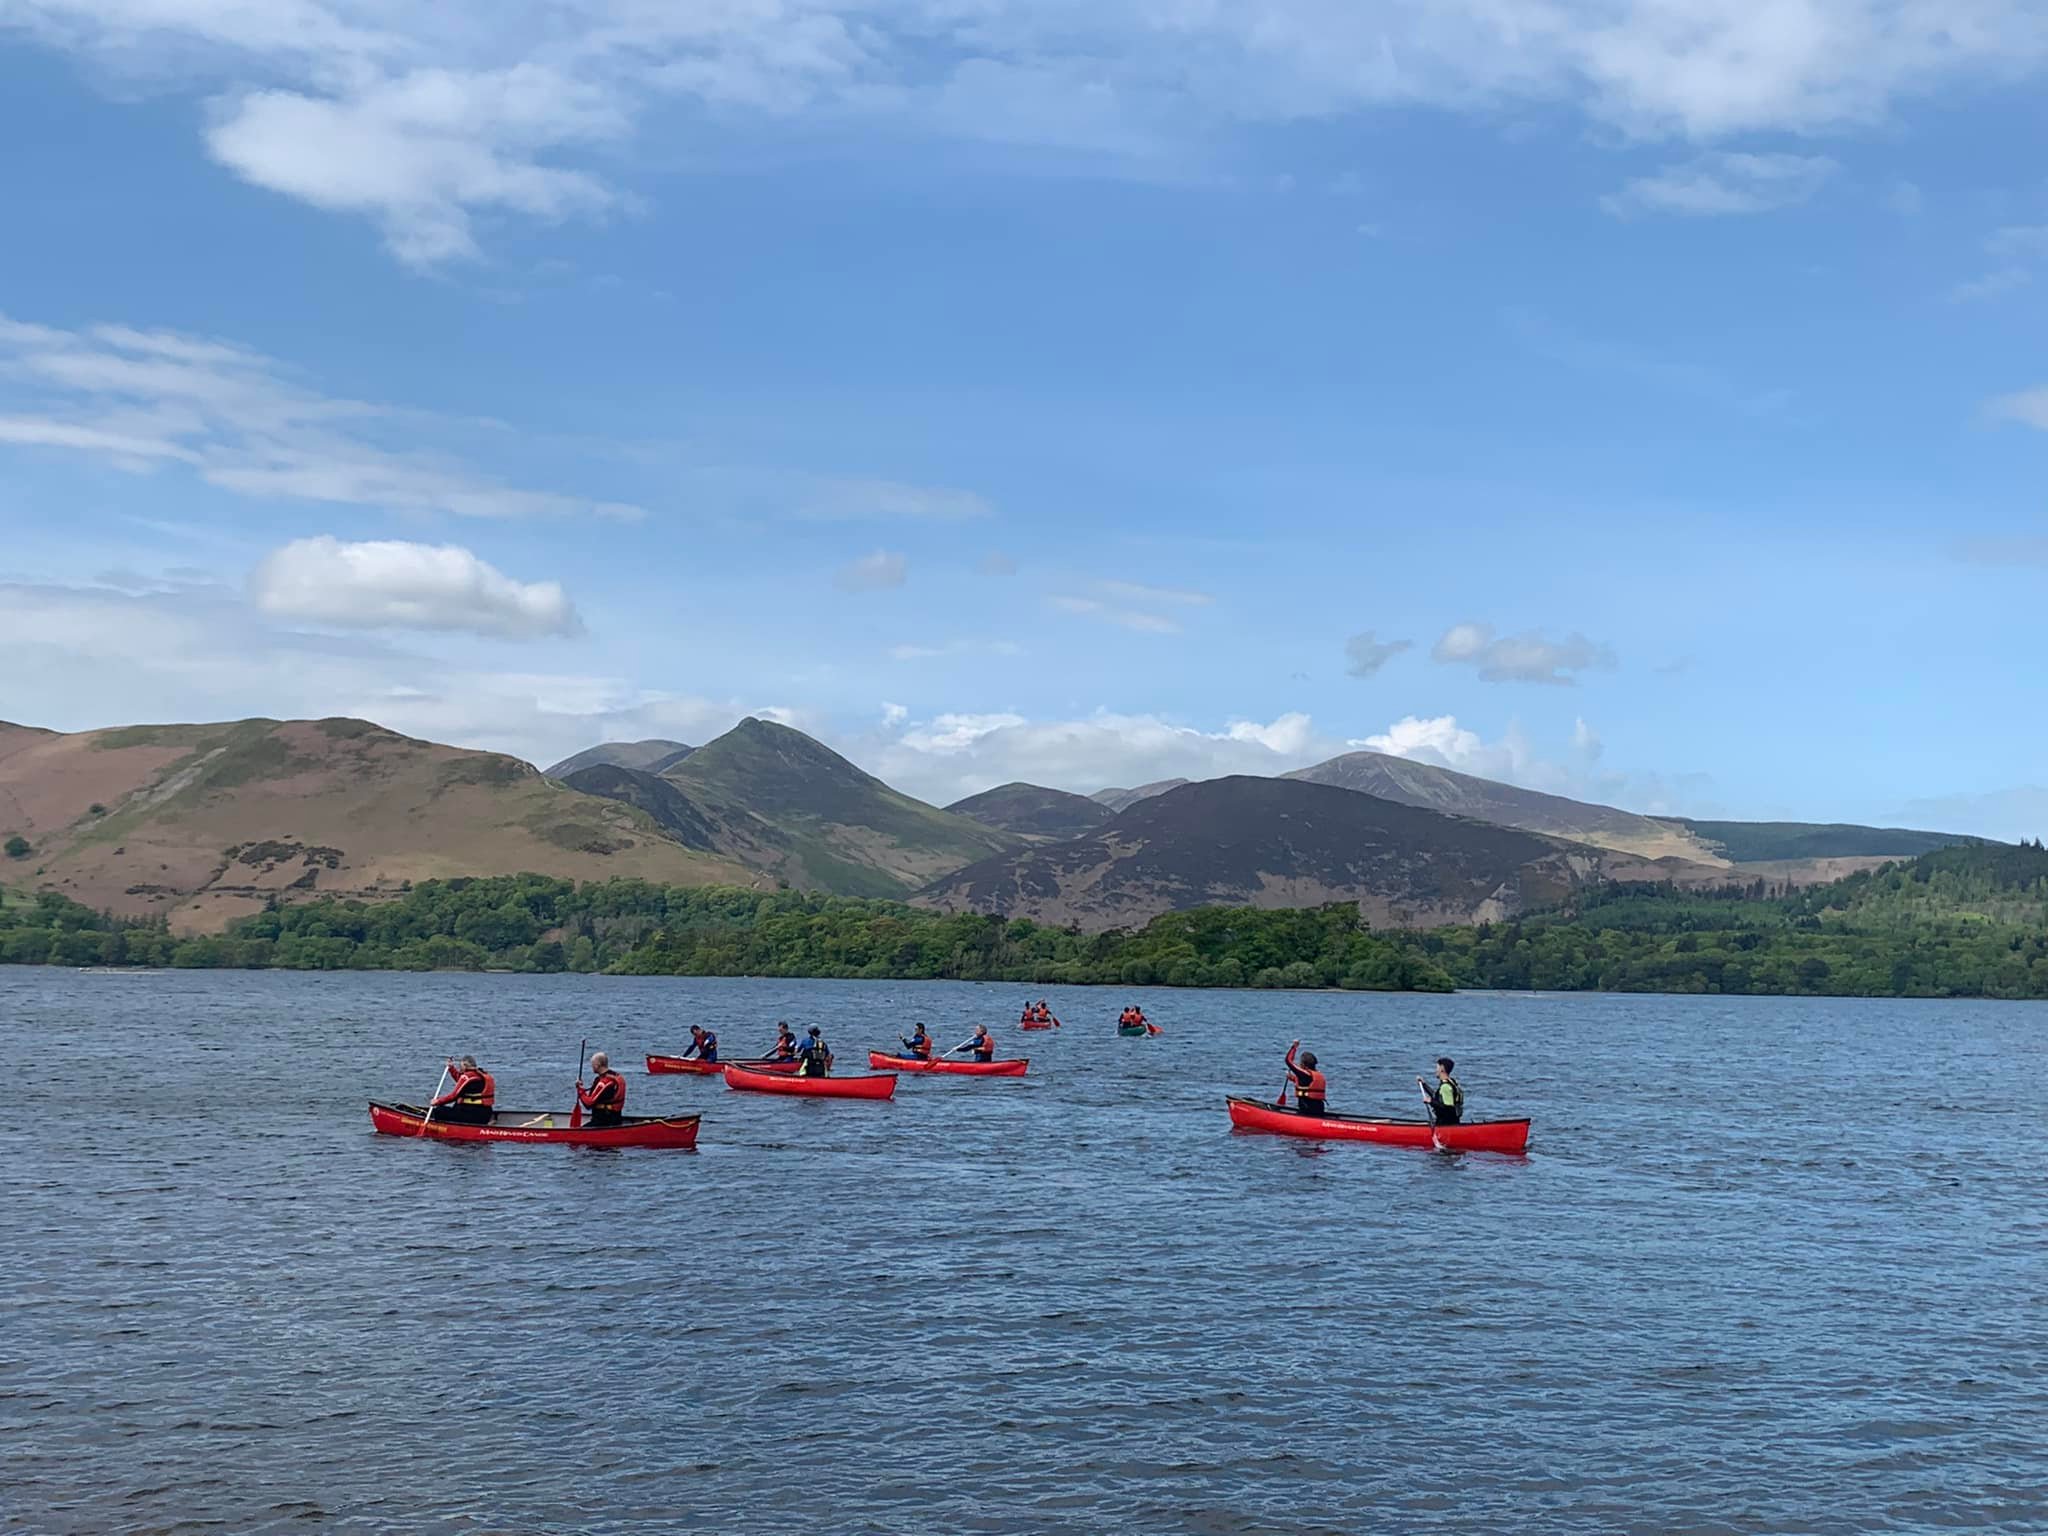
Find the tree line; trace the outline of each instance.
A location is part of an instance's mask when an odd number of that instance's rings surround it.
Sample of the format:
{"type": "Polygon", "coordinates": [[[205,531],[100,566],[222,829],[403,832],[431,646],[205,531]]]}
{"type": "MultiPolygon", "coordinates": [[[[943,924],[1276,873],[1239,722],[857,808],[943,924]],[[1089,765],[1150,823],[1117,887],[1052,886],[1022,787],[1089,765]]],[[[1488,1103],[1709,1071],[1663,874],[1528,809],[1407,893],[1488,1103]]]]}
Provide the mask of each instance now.
{"type": "Polygon", "coordinates": [[[2048,998],[2048,852],[2038,844],[1957,846],[1816,888],[1780,895],[1755,883],[1696,893],[1655,885],[1601,887],[1563,908],[1508,922],[1416,932],[1373,932],[1348,902],[1292,911],[1213,907],[1161,915],[1141,929],[1094,933],[981,914],[941,914],[887,900],[667,886],[629,879],[583,884],[537,875],[427,881],[384,903],[325,898],[276,906],[213,936],[177,937],[161,921],[125,922],[48,892],[0,903],[0,964],[430,970],[1005,981],[1034,984],[1448,990],[1452,987],[1775,994],[2048,998]]]}

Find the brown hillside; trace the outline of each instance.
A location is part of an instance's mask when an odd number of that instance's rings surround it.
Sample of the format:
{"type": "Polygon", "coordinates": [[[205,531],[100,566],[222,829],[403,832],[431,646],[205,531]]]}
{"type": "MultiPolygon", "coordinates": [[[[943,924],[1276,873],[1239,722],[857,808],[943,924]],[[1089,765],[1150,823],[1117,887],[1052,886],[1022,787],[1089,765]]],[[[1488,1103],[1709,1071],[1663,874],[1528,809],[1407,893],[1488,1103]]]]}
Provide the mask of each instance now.
{"type": "Polygon", "coordinates": [[[387,896],[418,879],[535,871],[579,880],[626,876],[684,884],[752,884],[756,877],[728,861],[680,846],[634,808],[576,793],[514,758],[422,742],[357,719],[137,727],[71,734],[0,729],[0,838],[18,832],[35,846],[31,855],[0,869],[7,883],[53,889],[86,905],[128,916],[166,916],[180,930],[209,931],[260,908],[275,895],[387,896]]]}

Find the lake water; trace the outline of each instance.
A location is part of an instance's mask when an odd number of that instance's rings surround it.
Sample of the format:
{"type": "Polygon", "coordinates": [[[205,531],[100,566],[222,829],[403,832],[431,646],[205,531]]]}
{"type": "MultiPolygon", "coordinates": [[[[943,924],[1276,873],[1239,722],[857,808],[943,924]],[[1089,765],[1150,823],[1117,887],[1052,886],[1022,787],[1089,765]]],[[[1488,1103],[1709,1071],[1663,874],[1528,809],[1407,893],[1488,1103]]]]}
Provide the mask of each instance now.
{"type": "Polygon", "coordinates": [[[2048,1006],[1589,996],[1138,993],[1164,1038],[1114,1039],[1115,994],[1051,992],[1066,1029],[1017,1035],[1018,987],[383,975],[82,974],[0,968],[0,1057],[15,1087],[0,1208],[0,1529],[42,1532],[1356,1533],[1369,1531],[1793,1533],[2048,1528],[2048,1006]],[[502,1106],[564,1107],[582,1035],[632,1071],[629,1109],[703,1109],[697,1154],[439,1145],[371,1136],[363,1101],[426,1095],[446,1054],[473,1050],[497,1075],[502,1106]],[[764,1046],[778,1017],[825,1024],[844,1068],[921,1016],[948,1045],[985,1020],[1034,1059],[1026,1081],[904,1079],[891,1105],[737,1096],[714,1080],[641,1077],[638,1058],[712,1022],[731,1055],[764,1046]],[[1439,1051],[1456,1055],[1474,1114],[1535,1117],[1526,1160],[1233,1135],[1221,1096],[1276,1091],[1281,1050],[1297,1035],[1325,1058],[1337,1110],[1411,1113],[1414,1078],[1439,1051]]]}

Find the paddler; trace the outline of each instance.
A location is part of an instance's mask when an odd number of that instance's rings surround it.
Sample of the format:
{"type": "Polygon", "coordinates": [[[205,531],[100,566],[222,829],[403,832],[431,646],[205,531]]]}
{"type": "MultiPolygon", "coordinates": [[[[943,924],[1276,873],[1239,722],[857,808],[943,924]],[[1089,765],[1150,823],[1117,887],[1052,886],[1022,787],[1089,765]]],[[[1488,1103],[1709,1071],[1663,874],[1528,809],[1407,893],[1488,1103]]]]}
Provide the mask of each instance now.
{"type": "Polygon", "coordinates": [[[1455,1064],[1451,1058],[1441,1057],[1436,1060],[1434,1084],[1418,1076],[1417,1082],[1433,1122],[1438,1125],[1456,1125],[1461,1121],[1464,1102],[1463,1090],[1453,1075],[1455,1064]]]}
{"type": "Polygon", "coordinates": [[[1297,1052],[1301,1043],[1297,1040],[1291,1043],[1285,1058],[1286,1070],[1295,1089],[1297,1110],[1301,1113],[1319,1115],[1326,1113],[1326,1078],[1318,1068],[1318,1059],[1313,1052],[1302,1052],[1297,1063],[1297,1052]]]}
{"type": "Polygon", "coordinates": [[[787,1021],[778,1021],[778,1037],[767,1054],[768,1059],[782,1061],[793,1060],[800,1054],[797,1041],[787,1021]]]}
{"type": "Polygon", "coordinates": [[[820,1026],[810,1026],[805,1040],[797,1052],[801,1063],[797,1075],[808,1077],[823,1077],[828,1075],[834,1059],[822,1036],[820,1026]]]}
{"type": "Polygon", "coordinates": [[[446,1066],[454,1081],[447,1092],[432,1101],[434,1118],[444,1121],[468,1124],[488,1124],[494,1116],[495,1079],[479,1067],[474,1057],[466,1055],[459,1063],[451,1059],[446,1066]]]}
{"type": "Polygon", "coordinates": [[[921,1021],[914,1025],[912,1036],[906,1037],[899,1036],[907,1056],[921,1060],[931,1060],[933,1052],[933,1043],[921,1021]]]}
{"type": "Polygon", "coordinates": [[[691,1042],[682,1054],[684,1060],[694,1056],[702,1063],[716,1063],[718,1059],[718,1038],[715,1032],[694,1025],[690,1026],[691,1042]]]}
{"type": "Polygon", "coordinates": [[[1038,1022],[1038,1015],[1036,1006],[1027,1001],[1024,1007],[1019,1020],[1020,1025],[1027,1026],[1038,1022]]]}
{"type": "Polygon", "coordinates": [[[978,1026],[975,1034],[971,1040],[953,1048],[948,1054],[954,1054],[964,1050],[969,1052],[973,1061],[985,1063],[993,1061],[996,1048],[994,1038],[986,1026],[978,1026]]]}
{"type": "Polygon", "coordinates": [[[1060,1026],[1060,1022],[1051,1014],[1047,1001],[1041,1000],[1036,1006],[1036,1022],[1043,1025],[1049,1025],[1056,1028],[1060,1026]]]}
{"type": "Polygon", "coordinates": [[[622,1122],[626,1092],[625,1079],[610,1069],[608,1055],[601,1051],[592,1055],[589,1064],[593,1077],[587,1090],[579,1080],[577,1088],[579,1102],[587,1114],[587,1124],[595,1128],[617,1126],[622,1122]]]}

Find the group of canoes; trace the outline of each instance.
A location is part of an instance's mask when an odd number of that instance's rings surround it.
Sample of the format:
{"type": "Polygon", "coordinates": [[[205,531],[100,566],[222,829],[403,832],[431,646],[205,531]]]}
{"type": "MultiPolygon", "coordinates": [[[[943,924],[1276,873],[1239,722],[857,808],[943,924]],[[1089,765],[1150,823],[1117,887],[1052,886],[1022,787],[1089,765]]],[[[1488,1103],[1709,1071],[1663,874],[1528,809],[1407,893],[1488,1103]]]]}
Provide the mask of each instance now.
{"type": "MultiPolygon", "coordinates": [[[[372,1122],[379,1131],[469,1139],[564,1140],[599,1145],[694,1146],[698,1116],[627,1117],[625,1081],[601,1050],[589,1058],[590,1083],[575,1080],[575,1106],[563,1127],[549,1111],[524,1116],[495,1109],[495,1079],[469,1055],[446,1065],[452,1084],[424,1107],[372,1104],[372,1122]]],[[[692,1025],[690,1043],[681,1056],[648,1056],[648,1072],[721,1073],[731,1088],[887,1099],[898,1071],[1021,1076],[1029,1063],[1023,1059],[999,1060],[994,1034],[984,1025],[962,1043],[941,1052],[922,1022],[898,1038],[902,1052],[870,1051],[869,1066],[889,1071],[870,1077],[832,1078],[835,1058],[817,1025],[800,1038],[786,1022],[778,1022],[776,1040],[761,1057],[722,1061],[716,1031],[692,1025]]],[[[1416,1077],[1426,1118],[1408,1121],[1336,1114],[1329,1110],[1328,1081],[1314,1053],[1301,1051],[1298,1039],[1286,1051],[1281,1096],[1272,1104],[1232,1095],[1226,1100],[1236,1128],[1320,1139],[1356,1139],[1451,1150],[1524,1152],[1530,1123],[1527,1119],[1467,1122],[1464,1094],[1450,1057],[1436,1058],[1433,1077],[1416,1077]]],[[[1136,1007],[1126,1007],[1118,1019],[1118,1034],[1162,1034],[1136,1007]]],[[[1019,1028],[1060,1027],[1043,1002],[1025,1005],[1019,1028]]]]}

